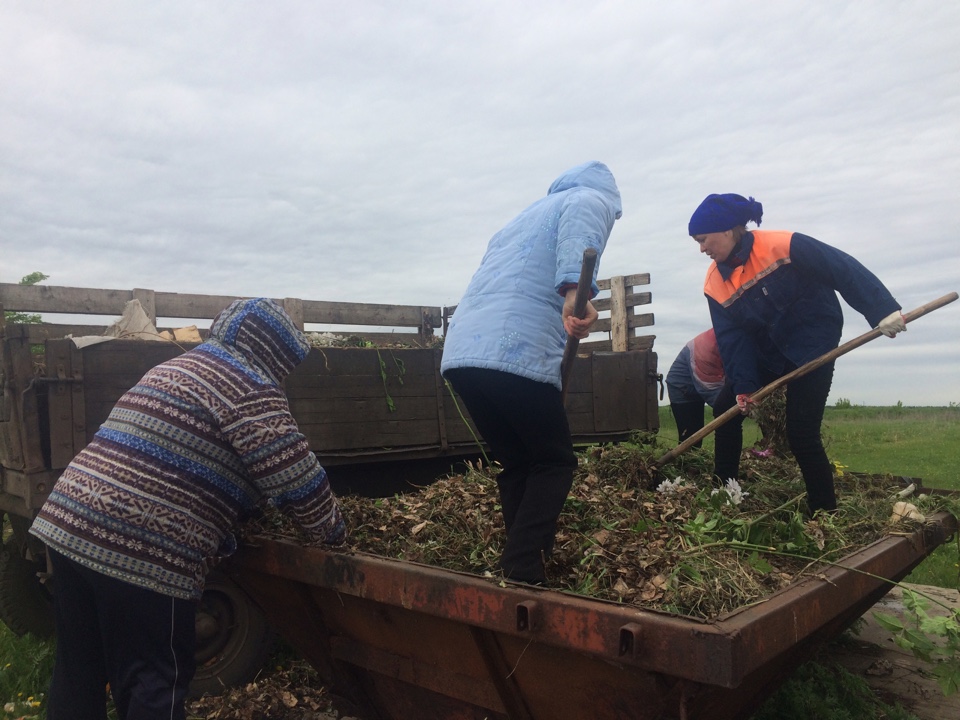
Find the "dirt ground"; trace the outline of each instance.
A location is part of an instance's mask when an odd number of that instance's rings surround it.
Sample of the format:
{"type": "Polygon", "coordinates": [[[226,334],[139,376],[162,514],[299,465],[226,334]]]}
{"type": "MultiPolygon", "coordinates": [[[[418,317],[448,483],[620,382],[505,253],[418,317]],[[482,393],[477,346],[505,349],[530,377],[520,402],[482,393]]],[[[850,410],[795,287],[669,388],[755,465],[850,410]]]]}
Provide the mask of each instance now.
{"type": "MultiPolygon", "coordinates": [[[[949,697],[944,696],[935,678],[930,674],[929,669],[909,652],[894,643],[888,630],[882,628],[873,616],[875,612],[891,615],[908,622],[910,617],[904,606],[901,587],[894,587],[882,600],[863,616],[859,628],[848,632],[840,642],[831,643],[828,655],[851,672],[863,678],[887,704],[898,703],[922,720],[956,720],[960,715],[960,699],[956,695],[949,697]]],[[[930,586],[905,585],[953,609],[960,608],[960,591],[930,586]]],[[[929,611],[932,616],[946,615],[949,611],[940,605],[932,604],[929,611]]]]}

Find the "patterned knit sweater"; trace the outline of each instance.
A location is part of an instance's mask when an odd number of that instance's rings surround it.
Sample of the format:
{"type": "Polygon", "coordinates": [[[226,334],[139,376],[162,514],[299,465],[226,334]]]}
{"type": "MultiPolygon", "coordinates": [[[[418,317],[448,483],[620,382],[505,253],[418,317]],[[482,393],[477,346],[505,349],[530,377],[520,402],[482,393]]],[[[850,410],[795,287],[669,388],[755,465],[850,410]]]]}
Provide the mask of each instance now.
{"type": "Polygon", "coordinates": [[[282,309],[270,299],[236,301],[215,319],[208,342],[152,369],[120,399],[89,445],[73,459],[53,488],[30,531],[55,550],[103,574],[174,597],[199,600],[210,561],[236,549],[232,528],[268,499],[293,518],[318,541],[336,545],[345,541],[345,525],[324,471],[295,423],[280,383],[310,350],[305,338],[282,309]]]}

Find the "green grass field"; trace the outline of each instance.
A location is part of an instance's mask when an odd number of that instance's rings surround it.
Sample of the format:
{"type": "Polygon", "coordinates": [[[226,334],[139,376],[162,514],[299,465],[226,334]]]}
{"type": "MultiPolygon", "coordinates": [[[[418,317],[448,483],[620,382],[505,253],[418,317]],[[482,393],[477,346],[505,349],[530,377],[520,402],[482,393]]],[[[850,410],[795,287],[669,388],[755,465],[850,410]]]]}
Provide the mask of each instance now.
{"type": "MultiPolygon", "coordinates": [[[[960,490],[960,408],[853,407],[827,408],[824,437],[830,459],[853,472],[884,473],[921,478],[925,486],[960,490]]],[[[813,662],[806,665],[754,716],[754,720],[798,720],[815,717],[825,720],[867,720],[894,719],[907,720],[913,716],[877,701],[858,678],[843,674],[840,670],[813,662]]],[[[27,718],[45,719],[43,702],[52,667],[52,644],[37,641],[31,637],[17,638],[0,624],[0,720],[27,718]]],[[[958,588],[958,544],[954,542],[937,550],[907,578],[908,582],[958,588]]],[[[661,437],[668,445],[676,445],[676,429],[668,407],[660,407],[661,437]]],[[[749,419],[745,425],[745,447],[760,437],[756,427],[749,419]]],[[[707,437],[703,446],[712,450],[712,438],[707,437]]]]}

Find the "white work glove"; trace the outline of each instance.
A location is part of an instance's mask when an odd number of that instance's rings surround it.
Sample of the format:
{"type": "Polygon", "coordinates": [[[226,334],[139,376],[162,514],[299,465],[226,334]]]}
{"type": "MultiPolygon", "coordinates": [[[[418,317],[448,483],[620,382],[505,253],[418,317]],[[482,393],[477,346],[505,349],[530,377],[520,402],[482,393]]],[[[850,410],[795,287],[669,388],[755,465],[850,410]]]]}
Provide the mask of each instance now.
{"type": "Polygon", "coordinates": [[[900,311],[899,310],[892,313],[880,321],[878,328],[883,335],[891,338],[900,332],[907,331],[906,323],[900,311]]]}

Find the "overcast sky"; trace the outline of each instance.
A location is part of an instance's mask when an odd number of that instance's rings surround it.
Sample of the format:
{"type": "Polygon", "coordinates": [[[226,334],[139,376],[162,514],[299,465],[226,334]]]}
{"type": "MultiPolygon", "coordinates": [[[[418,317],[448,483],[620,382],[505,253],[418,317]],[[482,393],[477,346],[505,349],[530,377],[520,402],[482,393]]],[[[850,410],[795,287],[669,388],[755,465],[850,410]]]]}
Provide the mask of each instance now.
{"type": "MultiPolygon", "coordinates": [[[[801,231],[851,253],[880,277],[907,311],[960,288],[960,2],[939,0],[615,1],[425,0],[127,2],[3,0],[0,17],[0,282],[16,282],[31,271],[45,272],[54,285],[403,304],[456,305],[493,233],[546,190],[561,171],[590,159],[606,162],[618,180],[624,207],[599,266],[601,277],[649,271],[660,367],[664,374],[684,342],[710,324],[701,282],[709,262],[686,233],[688,217],[707,193],[752,194],[765,205],[763,228],[801,231]]],[[[960,402],[960,301],[918,320],[900,338],[877,340],[839,359],[831,399],[870,405],[944,405],[960,402]]],[[[869,330],[864,318],[846,308],[845,341],[869,330]]]]}

